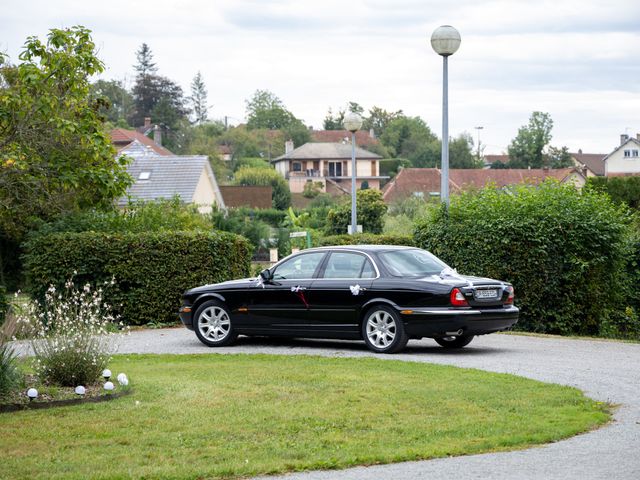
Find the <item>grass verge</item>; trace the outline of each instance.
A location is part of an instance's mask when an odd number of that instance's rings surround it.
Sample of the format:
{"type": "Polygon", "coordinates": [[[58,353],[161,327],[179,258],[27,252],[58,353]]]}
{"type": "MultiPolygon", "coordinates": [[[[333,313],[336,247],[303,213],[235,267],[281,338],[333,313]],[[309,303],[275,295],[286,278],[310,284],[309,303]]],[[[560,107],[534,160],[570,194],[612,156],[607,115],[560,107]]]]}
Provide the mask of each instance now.
{"type": "Polygon", "coordinates": [[[114,372],[127,372],[135,393],[110,402],[0,415],[0,478],[63,479],[110,478],[230,478],[311,469],[325,469],[515,449],[557,440],[588,430],[608,421],[607,406],[587,399],[577,389],[547,384],[514,376],[444,366],[373,359],[327,358],[300,356],[237,355],[117,355],[110,367],[114,372]]]}

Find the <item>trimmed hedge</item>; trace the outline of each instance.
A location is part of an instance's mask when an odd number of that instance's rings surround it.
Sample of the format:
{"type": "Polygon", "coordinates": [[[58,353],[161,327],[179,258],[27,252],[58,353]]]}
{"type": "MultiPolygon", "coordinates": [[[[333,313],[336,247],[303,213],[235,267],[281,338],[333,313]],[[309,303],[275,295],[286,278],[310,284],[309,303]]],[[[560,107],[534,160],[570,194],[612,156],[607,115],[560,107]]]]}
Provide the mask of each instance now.
{"type": "Polygon", "coordinates": [[[326,236],[318,239],[314,242],[316,246],[358,245],[364,245],[368,244],[377,245],[395,245],[414,246],[415,244],[414,240],[411,236],[399,235],[380,235],[364,233],[363,234],[326,236]]]}
{"type": "Polygon", "coordinates": [[[250,269],[251,248],[247,240],[240,236],[223,232],[183,232],[117,233],[88,232],[67,233],[38,236],[26,244],[26,253],[24,257],[28,291],[34,298],[42,298],[50,283],[60,289],[71,276],[79,286],[87,282],[97,285],[115,279],[115,285],[104,290],[105,303],[110,304],[126,324],[135,325],[175,322],[181,301],[181,294],[187,289],[204,284],[218,282],[248,276],[250,269]]]}
{"type": "Polygon", "coordinates": [[[516,303],[522,309],[518,328],[535,332],[596,335],[603,333],[603,326],[607,324],[607,334],[611,335],[611,326],[630,303],[626,260],[629,254],[630,228],[628,210],[615,204],[605,195],[592,191],[579,192],[571,186],[548,181],[537,187],[520,185],[507,192],[490,187],[477,192],[452,197],[448,213],[444,208],[434,209],[430,218],[417,225],[415,235],[417,245],[429,250],[462,273],[496,278],[513,282],[516,293],[516,303]]]}

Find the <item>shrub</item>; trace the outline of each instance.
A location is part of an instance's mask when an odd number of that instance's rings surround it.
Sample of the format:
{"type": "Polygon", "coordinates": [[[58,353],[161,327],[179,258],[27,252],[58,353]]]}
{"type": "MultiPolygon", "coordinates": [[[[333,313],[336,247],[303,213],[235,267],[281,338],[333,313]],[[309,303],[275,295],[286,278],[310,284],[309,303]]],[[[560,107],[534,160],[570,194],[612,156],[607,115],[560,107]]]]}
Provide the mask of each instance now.
{"type": "Polygon", "coordinates": [[[289,207],[291,202],[291,195],[288,183],[277,171],[272,168],[264,168],[242,167],[236,172],[235,179],[235,185],[247,185],[268,186],[272,186],[272,203],[274,208],[283,210],[289,207]]]}
{"type": "Polygon", "coordinates": [[[521,310],[519,328],[532,331],[565,334],[598,334],[600,323],[625,307],[625,259],[629,229],[628,210],[613,204],[607,196],[592,191],[578,192],[571,186],[548,181],[536,187],[520,185],[507,192],[490,187],[477,192],[453,197],[448,213],[444,208],[434,210],[428,220],[418,223],[415,234],[416,244],[429,250],[463,273],[507,280],[515,285],[517,303],[521,310]]]}
{"type": "Polygon", "coordinates": [[[33,297],[42,301],[50,283],[60,290],[73,271],[77,271],[76,282],[98,284],[115,277],[116,283],[105,295],[105,300],[125,323],[134,325],[175,322],[183,291],[202,284],[219,282],[248,275],[251,251],[247,240],[239,236],[223,232],[158,232],[113,234],[98,232],[82,232],[78,233],[58,233],[35,238],[26,245],[25,265],[29,291],[33,297]]]}
{"type": "Polygon", "coordinates": [[[316,246],[360,245],[364,245],[368,244],[377,245],[395,245],[414,246],[414,240],[412,236],[398,235],[382,235],[368,234],[364,234],[348,235],[342,235],[326,236],[318,239],[314,242],[316,246]]]}
{"type": "Polygon", "coordinates": [[[321,193],[324,186],[322,182],[317,182],[309,181],[305,183],[303,190],[303,196],[311,199],[317,197],[321,193]]]}
{"type": "Polygon", "coordinates": [[[7,329],[7,325],[5,323],[0,330],[0,398],[9,394],[18,388],[22,382],[22,376],[17,364],[17,357],[13,348],[7,343],[11,338],[14,332],[7,329]]]}
{"type": "Polygon", "coordinates": [[[123,210],[92,210],[81,212],[76,212],[64,215],[49,223],[41,223],[35,231],[31,233],[29,239],[37,236],[60,232],[80,232],[84,231],[132,233],[158,231],[209,231],[212,227],[210,219],[205,215],[199,213],[195,205],[185,204],[177,197],[169,200],[161,200],[146,202],[131,202],[123,210]]]}
{"type": "Polygon", "coordinates": [[[610,196],[613,201],[617,203],[624,203],[634,209],[640,209],[640,177],[634,176],[628,177],[589,177],[587,180],[586,188],[606,193],[610,196]]]}
{"type": "Polygon", "coordinates": [[[0,399],[17,389],[21,385],[22,376],[17,366],[16,355],[12,347],[1,338],[0,339],[0,399]]]}
{"type": "MultiPolygon", "coordinates": [[[[384,215],[387,211],[387,207],[382,198],[382,193],[378,190],[366,189],[368,190],[358,190],[356,194],[357,218],[357,224],[362,225],[363,233],[369,233],[378,234],[382,233],[384,222],[384,215]]],[[[351,222],[351,204],[349,203],[328,211],[326,233],[330,235],[347,233],[348,226],[351,222]]]]}
{"type": "Polygon", "coordinates": [[[109,331],[116,318],[110,314],[110,307],[102,301],[102,287],[94,291],[88,283],[81,289],[76,289],[70,279],[60,293],[53,285],[49,287],[42,302],[33,302],[25,315],[19,320],[29,323],[35,334],[31,344],[35,358],[35,370],[41,381],[62,386],[72,386],[92,384],[97,380],[115,352],[117,334],[109,331]]]}

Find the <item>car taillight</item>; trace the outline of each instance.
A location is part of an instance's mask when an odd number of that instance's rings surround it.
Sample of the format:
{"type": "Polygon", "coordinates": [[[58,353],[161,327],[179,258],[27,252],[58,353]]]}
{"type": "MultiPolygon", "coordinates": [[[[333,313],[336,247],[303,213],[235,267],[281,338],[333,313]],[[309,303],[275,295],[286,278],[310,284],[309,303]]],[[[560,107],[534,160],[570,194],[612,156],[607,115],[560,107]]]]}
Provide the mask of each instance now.
{"type": "Polygon", "coordinates": [[[461,291],[457,288],[453,288],[450,295],[450,301],[453,306],[457,306],[460,307],[465,306],[469,306],[468,303],[465,298],[461,291]]]}
{"type": "Polygon", "coordinates": [[[514,288],[511,286],[509,286],[505,288],[509,294],[507,300],[506,298],[505,304],[513,304],[514,302],[515,295],[514,292],[514,288]]]}

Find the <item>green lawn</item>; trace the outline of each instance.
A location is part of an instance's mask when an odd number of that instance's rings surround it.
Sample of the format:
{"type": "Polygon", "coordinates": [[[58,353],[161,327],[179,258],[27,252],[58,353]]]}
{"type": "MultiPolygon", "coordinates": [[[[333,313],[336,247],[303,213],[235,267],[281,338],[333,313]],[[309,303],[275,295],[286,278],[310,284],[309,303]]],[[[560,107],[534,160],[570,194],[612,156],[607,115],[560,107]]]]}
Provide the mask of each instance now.
{"type": "Polygon", "coordinates": [[[308,469],[342,468],[354,465],[383,463],[520,448],[556,440],[591,429],[609,420],[605,405],[588,400],[576,389],[542,383],[513,376],[451,367],[386,360],[255,355],[117,355],[111,366],[113,373],[127,372],[135,393],[110,402],[0,415],[0,479],[170,478],[225,478],[308,469]]]}

